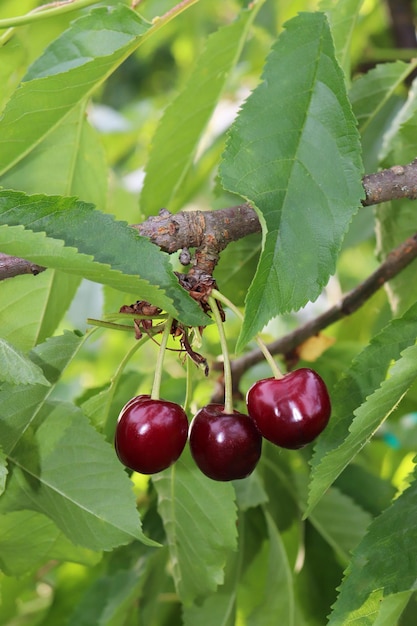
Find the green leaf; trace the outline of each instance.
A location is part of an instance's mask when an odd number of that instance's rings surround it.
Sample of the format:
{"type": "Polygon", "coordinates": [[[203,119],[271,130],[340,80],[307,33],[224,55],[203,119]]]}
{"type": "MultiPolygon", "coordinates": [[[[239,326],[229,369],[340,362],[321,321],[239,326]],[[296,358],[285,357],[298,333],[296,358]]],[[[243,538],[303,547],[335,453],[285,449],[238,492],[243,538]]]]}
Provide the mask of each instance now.
{"type": "MultiPolygon", "coordinates": [[[[387,168],[400,163],[409,163],[415,159],[417,148],[416,132],[417,122],[417,83],[415,80],[409,91],[407,100],[394,118],[389,133],[386,137],[383,152],[381,156],[381,164],[387,168]]],[[[376,208],[379,256],[383,258],[395,247],[407,238],[415,234],[415,213],[413,213],[413,204],[407,199],[381,204],[376,208]]],[[[386,288],[392,309],[398,314],[404,311],[417,300],[417,289],[413,281],[417,264],[413,262],[398,275],[391,280],[386,288]]]]}
{"type": "MultiPolygon", "coordinates": [[[[251,611],[247,617],[247,626],[273,626],[277,624],[295,625],[293,579],[284,546],[279,532],[271,516],[266,511],[265,515],[268,533],[268,540],[264,544],[261,554],[263,558],[260,562],[256,563],[257,567],[253,568],[252,575],[257,579],[257,585],[262,585],[262,593],[258,603],[251,611]]],[[[251,592],[250,587],[247,592],[251,592]]]]}
{"type": "Polygon", "coordinates": [[[367,513],[350,498],[334,488],[330,488],[322,498],[309,518],[316,529],[345,564],[349,563],[351,550],[357,545],[364,535],[366,530],[372,519],[371,515],[367,513]]]}
{"type": "Polygon", "coordinates": [[[41,368],[36,365],[25,355],[15,347],[3,339],[0,339],[0,380],[5,381],[14,385],[30,385],[37,384],[49,386],[50,384],[43,374],[41,368]]]}
{"type": "Polygon", "coordinates": [[[210,320],[179,284],[172,270],[168,255],[163,253],[146,238],[142,237],[124,222],[116,221],[110,216],[95,210],[93,206],[72,198],[39,195],[29,196],[19,192],[0,191],[0,223],[8,228],[0,228],[0,246],[3,252],[32,260],[40,265],[62,270],[98,282],[110,285],[117,289],[130,293],[137,293],[139,298],[148,300],[191,325],[207,324],[210,320]]]}
{"type": "Polygon", "coordinates": [[[1,178],[1,183],[4,188],[14,189],[31,194],[37,193],[67,195],[74,195],[101,208],[106,207],[107,179],[108,175],[104,151],[97,132],[90,126],[86,118],[86,102],[81,102],[38,144],[34,146],[27,156],[21,160],[1,178]]]}
{"type": "Polygon", "coordinates": [[[0,567],[6,574],[17,576],[22,575],[38,567],[44,562],[53,559],[80,563],[88,565],[94,565],[100,560],[101,554],[92,552],[84,548],[78,547],[71,543],[52,521],[42,514],[31,511],[17,511],[0,516],[0,567]]]}
{"type": "Polygon", "coordinates": [[[380,64],[355,80],[352,85],[349,94],[353,110],[357,118],[362,140],[366,172],[374,172],[380,165],[380,153],[385,135],[390,133],[392,128],[392,120],[398,106],[398,90],[410,74],[417,66],[417,61],[407,64],[401,61],[380,64]]]}
{"type": "Polygon", "coordinates": [[[243,10],[235,22],[220,29],[209,37],[205,48],[200,56],[184,89],[166,109],[152,142],[152,147],[146,170],[146,175],[141,195],[141,208],[144,215],[156,214],[162,206],[171,210],[194,157],[201,135],[211,116],[229,75],[239,56],[250,26],[264,1],[252,3],[250,10],[243,10]]]}
{"type": "Polygon", "coordinates": [[[394,409],[402,397],[417,377],[417,347],[409,344],[414,344],[417,331],[417,306],[415,306],[401,319],[393,320],[358,356],[345,376],[336,387],[333,395],[333,413],[328,427],[318,439],[312,461],[313,471],[310,485],[309,504],[305,515],[308,516],[321,497],[346,466],[370,439],[375,431],[394,409]],[[390,369],[391,361],[396,362],[390,369]]]}
{"type": "Polygon", "coordinates": [[[347,80],[350,76],[351,64],[351,51],[352,39],[364,0],[339,0],[335,2],[332,0],[322,0],[319,5],[320,10],[326,11],[327,16],[330,24],[336,52],[336,56],[341,67],[344,71],[347,80]]]}
{"type": "Polygon", "coordinates": [[[67,626],[90,626],[94,624],[106,626],[123,626],[126,622],[127,617],[131,615],[137,602],[144,583],[144,564],[140,562],[135,568],[113,572],[109,575],[98,578],[89,589],[67,622],[67,626]]]}
{"type": "Polygon", "coordinates": [[[34,434],[29,432],[9,455],[9,462],[15,466],[7,493],[3,496],[2,507],[7,511],[30,509],[48,515],[73,543],[98,551],[111,549],[137,539],[149,545],[157,545],[142,533],[131,482],[117,458],[113,446],[105,442],[78,408],[68,403],[47,403],[41,417],[42,422],[34,434]]]}
{"type": "Polygon", "coordinates": [[[273,317],[280,313],[296,309],[317,298],[335,267],[336,258],[349,223],[359,206],[362,196],[360,146],[354,118],[345,91],[344,78],[335,58],[331,34],[325,14],[301,14],[289,22],[270,53],[263,74],[263,80],[244,105],[231,130],[221,166],[221,176],[225,188],[244,197],[253,204],[259,215],[264,231],[263,249],[256,274],[248,294],[245,320],[238,343],[240,348],[273,317]]]}
{"type": "Polygon", "coordinates": [[[74,333],[66,332],[62,336],[51,338],[31,351],[30,357],[34,363],[42,368],[44,375],[52,386],[39,385],[39,384],[28,387],[24,385],[12,385],[5,383],[0,387],[0,402],[2,409],[0,424],[0,439],[4,453],[9,455],[32,424],[36,422],[39,412],[53,390],[62,373],[77,352],[81,344],[81,338],[74,333]]]}
{"type": "Polygon", "coordinates": [[[0,450],[0,496],[1,496],[5,489],[6,485],[6,481],[8,473],[7,464],[7,459],[1,449],[0,450]]]}
{"type": "MultiPolygon", "coordinates": [[[[391,506],[372,522],[366,535],[354,552],[352,561],[347,571],[329,622],[331,626],[353,623],[353,618],[362,613],[361,608],[372,599],[372,594],[376,594],[375,600],[405,591],[414,590],[417,577],[417,563],[414,556],[417,537],[417,528],[415,522],[415,512],[417,504],[417,482],[415,469],[412,484],[391,506]]],[[[374,624],[374,621],[358,621],[355,623],[374,624]]]]}
{"type": "Polygon", "coordinates": [[[37,344],[42,342],[54,333],[73,298],[80,281],[78,276],[52,271],[40,273],[37,277],[30,275],[19,276],[1,282],[0,317],[0,336],[24,352],[32,348],[37,344]]]}
{"type": "Polygon", "coordinates": [[[158,509],[164,524],[171,556],[173,575],[178,594],[185,605],[190,605],[193,601],[215,591],[224,579],[224,569],[228,552],[236,548],[236,508],[234,500],[234,491],[231,484],[212,481],[203,475],[195,465],[187,448],[178,462],[171,468],[155,476],[153,480],[158,494],[158,509]]]}
{"type": "Polygon", "coordinates": [[[142,37],[150,27],[134,12],[119,2],[114,8],[100,7],[75,21],[67,30],[48,46],[42,55],[33,64],[6,106],[1,122],[2,130],[0,141],[0,174],[4,173],[22,159],[74,109],[80,101],[88,97],[121,63],[139,44],[142,37]],[[26,105],[30,101],[30,110],[26,105]]]}
{"type": "Polygon", "coordinates": [[[362,135],[365,134],[369,126],[377,119],[378,115],[400,86],[417,65],[417,59],[414,63],[410,64],[400,61],[389,63],[380,64],[366,73],[360,76],[354,81],[350,90],[349,95],[352,105],[353,110],[357,118],[360,131],[362,135]]]}

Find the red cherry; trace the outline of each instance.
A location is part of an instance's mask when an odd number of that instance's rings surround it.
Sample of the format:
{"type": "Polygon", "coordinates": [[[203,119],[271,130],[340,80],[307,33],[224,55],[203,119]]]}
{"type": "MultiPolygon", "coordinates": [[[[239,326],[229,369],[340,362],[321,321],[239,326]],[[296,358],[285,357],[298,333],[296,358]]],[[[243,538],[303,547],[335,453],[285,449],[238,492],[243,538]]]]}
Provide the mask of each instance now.
{"type": "Polygon", "coordinates": [[[116,427],[115,440],[116,453],[123,464],[135,471],[145,474],[152,474],[164,470],[176,461],[181,454],[186,444],[188,433],[188,421],[184,410],[177,404],[163,400],[153,400],[149,398],[136,399],[136,402],[128,402],[123,409],[116,427]]]}
{"type": "Polygon", "coordinates": [[[224,413],[224,405],[210,404],[196,412],[190,426],[189,441],[191,453],[199,469],[209,478],[219,481],[227,481],[244,478],[253,471],[261,455],[262,438],[251,419],[247,415],[234,411],[233,414],[224,413]]]}
{"type": "Polygon", "coordinates": [[[248,412],[262,435],[276,445],[286,448],[294,449],[302,447],[316,438],[324,429],[329,421],[331,410],[331,404],[326,385],[320,376],[314,370],[303,368],[289,373],[280,379],[270,378],[261,380],[252,385],[247,394],[247,404],[248,412]]]}
{"type": "Polygon", "coordinates": [[[152,397],[148,394],[143,394],[136,396],[129,400],[123,407],[120,412],[118,418],[118,422],[128,407],[129,407],[134,404],[141,402],[146,399],[150,399],[152,397]]]}

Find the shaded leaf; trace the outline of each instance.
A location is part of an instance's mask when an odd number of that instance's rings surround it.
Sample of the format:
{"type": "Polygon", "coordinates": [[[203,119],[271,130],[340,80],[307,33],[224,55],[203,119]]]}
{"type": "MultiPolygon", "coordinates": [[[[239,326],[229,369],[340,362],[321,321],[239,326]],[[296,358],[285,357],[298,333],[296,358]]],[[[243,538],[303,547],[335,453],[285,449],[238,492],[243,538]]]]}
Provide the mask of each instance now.
{"type": "Polygon", "coordinates": [[[247,626],[272,626],[278,624],[295,625],[293,579],[286,553],[279,531],[270,515],[266,512],[266,520],[268,532],[268,541],[264,546],[267,557],[264,571],[258,569],[254,574],[263,580],[263,590],[261,602],[251,611],[247,618],[247,626]]]}
{"type": "Polygon", "coordinates": [[[4,339],[0,339],[0,379],[14,385],[32,385],[37,384],[49,386],[49,382],[44,376],[40,367],[36,365],[23,353],[4,339]]]}
{"type": "MultiPolygon", "coordinates": [[[[400,163],[409,163],[415,159],[417,148],[416,132],[417,124],[417,81],[414,81],[409,91],[407,100],[392,121],[390,132],[386,136],[380,163],[387,168],[400,163]]],[[[415,217],[413,210],[413,204],[407,199],[403,199],[378,205],[376,212],[379,256],[384,259],[391,250],[416,232],[415,217]]],[[[404,311],[417,300],[417,290],[414,280],[417,264],[413,262],[398,275],[388,282],[386,289],[392,309],[398,314],[404,311]]]]}
{"type": "Polygon", "coordinates": [[[40,565],[45,561],[54,559],[80,563],[87,565],[95,565],[100,559],[102,554],[93,552],[72,544],[50,519],[39,513],[31,511],[17,511],[0,516],[0,562],[1,568],[6,574],[16,576],[24,574],[40,565]]]}
{"type": "MultiPolygon", "coordinates": [[[[348,568],[329,622],[331,626],[353,623],[362,612],[362,608],[366,604],[369,613],[369,603],[373,598],[379,604],[382,598],[405,591],[414,590],[417,577],[417,563],[414,557],[417,537],[417,529],[415,523],[415,512],[417,504],[417,490],[416,471],[414,471],[413,481],[409,488],[385,511],[373,521],[366,535],[354,552],[352,561],[348,568]]],[[[363,624],[373,624],[375,621],[362,621],[363,624]]]]}
{"type": "Polygon", "coordinates": [[[316,529],[326,541],[334,550],[345,564],[349,562],[351,550],[359,543],[372,519],[371,515],[367,513],[350,498],[334,488],[330,488],[322,498],[309,518],[316,529]]]}
{"type": "Polygon", "coordinates": [[[397,110],[403,104],[397,92],[409,74],[417,67],[417,62],[407,64],[401,61],[390,63],[385,63],[378,65],[365,74],[353,81],[349,94],[353,110],[358,120],[358,124],[362,139],[364,161],[366,172],[372,172],[380,167],[380,153],[385,135],[390,133],[392,128],[392,122],[397,110]]]}
{"type": "Polygon", "coordinates": [[[85,595],[68,621],[66,626],[90,626],[94,624],[105,626],[123,626],[126,622],[126,618],[131,615],[137,602],[140,591],[144,583],[144,564],[139,562],[138,566],[130,570],[122,570],[114,572],[109,575],[98,578],[85,595]]]}
{"type": "Polygon", "coordinates": [[[221,166],[221,177],[225,188],[244,197],[255,206],[264,229],[264,244],[257,271],[247,297],[245,320],[239,340],[240,348],[273,317],[280,313],[301,307],[309,300],[315,300],[334,269],[338,252],[352,216],[358,210],[362,196],[360,146],[354,118],[345,92],[344,78],[335,58],[331,34],[325,14],[301,14],[289,22],[270,53],[263,74],[263,81],[247,100],[231,130],[221,166]]]}
{"type": "Polygon", "coordinates": [[[187,606],[197,599],[215,591],[224,579],[224,569],[228,552],[236,548],[237,531],[236,526],[236,506],[234,500],[234,491],[231,484],[213,481],[204,476],[195,465],[187,447],[180,460],[168,470],[154,476],[153,480],[158,494],[158,509],[163,521],[168,541],[172,564],[172,571],[177,591],[183,603],[187,606]]]}

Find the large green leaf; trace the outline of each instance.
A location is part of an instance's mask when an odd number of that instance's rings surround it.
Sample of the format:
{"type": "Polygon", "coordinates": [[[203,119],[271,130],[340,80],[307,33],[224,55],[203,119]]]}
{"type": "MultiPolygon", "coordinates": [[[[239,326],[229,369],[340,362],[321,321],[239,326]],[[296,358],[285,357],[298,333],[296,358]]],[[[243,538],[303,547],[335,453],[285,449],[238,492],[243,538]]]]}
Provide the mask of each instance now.
{"type": "Polygon", "coordinates": [[[17,511],[0,516],[0,568],[9,575],[21,575],[40,566],[43,562],[53,559],[82,563],[88,565],[94,565],[101,558],[101,554],[73,545],[48,517],[33,511],[17,511]],[[31,532],[26,532],[29,527],[31,532]]]}
{"type": "Polygon", "coordinates": [[[198,60],[192,74],[185,87],[165,111],[152,142],[152,148],[146,170],[146,175],[141,195],[141,209],[144,214],[156,214],[162,206],[170,209],[190,167],[202,133],[208,122],[229,75],[239,56],[249,28],[264,0],[250,4],[250,9],[242,11],[237,21],[220,29],[209,37],[205,48],[198,60]]]}
{"type": "Polygon", "coordinates": [[[245,623],[249,626],[272,626],[276,624],[285,624],[289,626],[295,626],[293,578],[281,535],[272,517],[267,512],[265,513],[268,537],[262,548],[260,553],[253,563],[246,575],[249,583],[248,587],[243,586],[241,593],[251,594],[254,584],[262,592],[257,596],[258,601],[247,616],[245,623]]]}
{"type": "Polygon", "coordinates": [[[156,545],[142,533],[131,482],[117,458],[113,446],[105,442],[78,408],[71,404],[62,402],[46,404],[38,418],[42,422],[35,432],[29,431],[9,455],[9,464],[14,466],[14,471],[0,505],[6,511],[29,509],[47,514],[72,542],[95,551],[109,550],[116,546],[138,539],[149,545],[156,545]]]}
{"type": "Polygon", "coordinates": [[[236,527],[236,506],[234,500],[234,491],[231,484],[212,481],[203,475],[195,465],[187,448],[178,462],[171,468],[155,476],[154,482],[158,495],[158,508],[163,520],[171,556],[173,576],[179,596],[185,605],[189,605],[194,601],[214,591],[223,582],[225,565],[228,553],[236,547],[237,532],[236,527]]]}
{"type": "Polygon", "coordinates": [[[308,515],[332,483],[370,438],[378,427],[392,411],[417,376],[416,346],[414,344],[417,331],[417,306],[414,306],[403,318],[394,320],[356,357],[346,375],[336,386],[332,394],[333,410],[329,425],[317,441],[312,461],[313,471],[310,485],[309,504],[306,515],[308,515]]]}
{"type": "Polygon", "coordinates": [[[263,80],[244,105],[231,130],[221,167],[221,176],[225,188],[243,196],[255,206],[263,226],[264,238],[262,254],[255,277],[248,294],[245,320],[239,342],[240,348],[273,317],[280,313],[302,307],[307,301],[316,299],[333,271],[343,237],[363,195],[359,139],[354,118],[345,91],[344,78],[336,60],[330,30],[324,13],[301,14],[289,22],[270,53],[263,74],[263,80]]]}
{"type": "Polygon", "coordinates": [[[80,347],[82,339],[74,333],[66,332],[62,336],[51,338],[31,351],[30,358],[37,366],[42,368],[43,374],[49,382],[50,386],[38,384],[32,385],[28,388],[24,385],[3,384],[0,388],[1,417],[0,424],[0,439],[3,450],[6,455],[10,455],[24,434],[36,421],[40,410],[54,389],[62,373],[77,352],[80,347]]]}
{"type": "Polygon", "coordinates": [[[415,523],[415,514],[417,503],[417,490],[416,471],[414,471],[413,481],[410,487],[385,511],[372,523],[366,535],[354,552],[353,558],[340,589],[340,593],[330,618],[329,625],[334,626],[357,623],[364,624],[374,624],[374,620],[379,611],[379,605],[383,597],[405,591],[414,590],[417,577],[417,562],[415,558],[415,547],[417,539],[417,527],[415,523]],[[369,603],[374,595],[375,608],[373,608],[374,618],[369,621],[370,608],[369,603]],[[366,614],[361,610],[366,605],[366,614]]]}
{"type": "MultiPolygon", "coordinates": [[[[99,207],[105,207],[107,184],[107,169],[102,148],[96,132],[88,125],[85,114],[85,102],[79,105],[48,135],[25,157],[2,177],[2,184],[6,187],[22,190],[28,193],[40,192],[48,194],[77,195],[99,207]]],[[[30,348],[53,334],[71,303],[81,280],[79,276],[72,276],[56,270],[50,270],[34,279],[28,276],[16,278],[0,285],[1,301],[6,306],[5,310],[0,303],[1,332],[2,336],[16,342],[16,346],[30,348]],[[30,306],[31,318],[29,325],[27,311],[30,306]]]]}
{"type": "Polygon", "coordinates": [[[125,292],[138,294],[138,299],[145,299],[166,310],[190,325],[204,324],[211,320],[201,312],[198,306],[180,286],[172,270],[168,255],[161,252],[147,239],[141,236],[124,222],[115,221],[111,216],[95,210],[93,206],[72,198],[39,195],[29,196],[18,192],[0,191],[0,243],[0,248],[3,252],[32,260],[40,265],[62,270],[101,283],[108,284],[125,292]]]}
{"type": "Polygon", "coordinates": [[[19,276],[0,282],[0,336],[22,351],[27,351],[53,334],[74,295],[80,280],[78,276],[50,270],[36,276],[26,275],[19,276]]]}
{"type": "Polygon", "coordinates": [[[0,175],[8,170],[35,148],[37,144],[59,124],[63,118],[102,83],[139,44],[141,38],[151,26],[120,2],[117,6],[97,8],[74,22],[66,31],[47,47],[43,54],[32,65],[8,103],[0,120],[2,130],[0,140],[0,175]],[[30,101],[30,110],[26,105],[30,101]]]}

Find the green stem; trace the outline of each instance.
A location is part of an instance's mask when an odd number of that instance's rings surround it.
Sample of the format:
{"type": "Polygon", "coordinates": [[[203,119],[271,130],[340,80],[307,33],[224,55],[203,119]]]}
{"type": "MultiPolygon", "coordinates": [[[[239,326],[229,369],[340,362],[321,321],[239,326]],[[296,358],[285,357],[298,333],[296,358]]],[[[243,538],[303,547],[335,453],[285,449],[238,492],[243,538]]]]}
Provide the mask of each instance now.
{"type": "Polygon", "coordinates": [[[187,414],[189,411],[191,402],[192,384],[191,360],[191,359],[187,357],[186,362],[186,392],[183,407],[184,410],[187,414]]]}
{"type": "MultiPolygon", "coordinates": [[[[255,340],[263,354],[270,367],[275,378],[279,379],[285,376],[279,368],[270,352],[265,344],[259,335],[255,335],[255,340]]],[[[233,311],[239,319],[243,321],[243,315],[241,312],[229,299],[216,289],[213,289],[212,292],[213,297],[220,301],[233,311]]]]}
{"type": "MultiPolygon", "coordinates": [[[[218,331],[223,358],[225,398],[224,405],[224,412],[227,414],[233,414],[233,402],[232,381],[232,377],[229,353],[227,343],[223,322],[220,313],[215,297],[212,295],[207,299],[214,316],[218,331]]],[[[212,294],[215,293],[213,289],[212,294]]]]}
{"type": "Polygon", "coordinates": [[[173,318],[172,316],[169,316],[166,321],[164,330],[162,336],[156,364],[153,385],[151,395],[151,399],[155,400],[159,399],[163,368],[163,363],[168,340],[171,330],[173,318]]]}
{"type": "Polygon", "coordinates": [[[10,18],[0,19],[0,29],[10,28],[28,24],[46,19],[55,15],[59,15],[92,5],[97,4],[97,0],[74,0],[71,2],[67,2],[46,8],[40,7],[24,15],[12,17],[10,18]]]}

